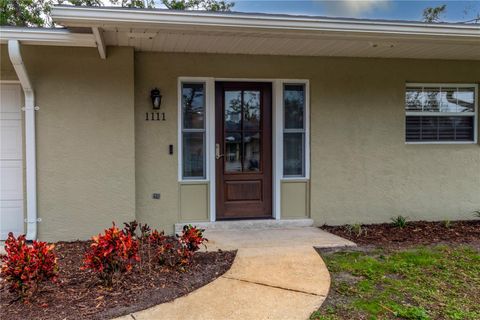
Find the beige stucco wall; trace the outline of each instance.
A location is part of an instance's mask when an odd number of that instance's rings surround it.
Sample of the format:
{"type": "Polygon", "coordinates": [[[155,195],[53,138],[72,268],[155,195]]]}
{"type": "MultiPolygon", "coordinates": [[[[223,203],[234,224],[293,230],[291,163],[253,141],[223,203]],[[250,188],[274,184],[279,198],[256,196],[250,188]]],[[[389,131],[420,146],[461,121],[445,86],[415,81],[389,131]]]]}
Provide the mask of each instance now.
{"type": "MultiPolygon", "coordinates": [[[[42,221],[39,225],[39,238],[43,240],[61,240],[86,239],[99,232],[113,221],[118,223],[134,219],[135,204],[134,113],[133,52],[131,48],[110,48],[108,60],[100,60],[96,48],[36,47],[25,46],[23,50],[24,60],[35,90],[36,104],[41,108],[36,114],[38,209],[38,214],[42,221]]],[[[8,58],[6,48],[1,46],[1,79],[16,79],[8,58]]]]}
{"type": "Polygon", "coordinates": [[[304,219],[309,217],[309,207],[310,203],[309,190],[309,182],[307,181],[285,180],[281,182],[281,219],[304,219]]]}
{"type": "MultiPolygon", "coordinates": [[[[310,214],[317,225],[325,223],[334,224],[361,222],[388,222],[391,217],[401,214],[413,219],[469,219],[474,209],[480,208],[480,145],[404,145],[404,87],[406,82],[457,82],[480,83],[480,63],[471,61],[438,61],[418,60],[259,56],[193,54],[135,53],[135,68],[137,216],[141,219],[169,230],[179,219],[179,190],[174,187],[177,183],[177,80],[179,76],[230,78],[270,78],[309,79],[311,100],[311,157],[310,214]],[[149,92],[154,87],[160,87],[163,96],[162,111],[166,113],[166,121],[158,123],[144,121],[145,112],[151,110],[149,92]],[[152,200],[152,192],[162,192],[162,200],[152,200]],[[175,155],[168,155],[168,144],[175,144],[175,155]]],[[[293,202],[304,199],[288,199],[293,202]]]]}
{"type": "Polygon", "coordinates": [[[179,184],[179,222],[184,222],[209,221],[209,212],[208,208],[209,202],[208,198],[209,196],[209,183],[193,183],[183,182],[179,184]]]}

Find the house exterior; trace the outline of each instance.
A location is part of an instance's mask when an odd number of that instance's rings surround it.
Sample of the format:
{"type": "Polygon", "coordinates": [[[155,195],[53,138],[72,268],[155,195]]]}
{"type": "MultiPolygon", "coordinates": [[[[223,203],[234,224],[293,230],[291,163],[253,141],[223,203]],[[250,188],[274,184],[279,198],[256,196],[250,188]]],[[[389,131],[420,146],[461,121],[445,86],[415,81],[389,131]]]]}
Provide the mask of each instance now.
{"type": "Polygon", "coordinates": [[[47,241],[86,239],[112,224],[136,219],[173,233],[175,224],[246,220],[261,219],[277,222],[335,224],[388,222],[392,216],[403,215],[412,220],[449,220],[473,218],[472,211],[480,209],[480,148],[478,142],[478,85],[480,81],[480,25],[444,24],[257,14],[191,12],[62,6],[53,8],[52,20],[66,28],[48,29],[1,27],[1,167],[0,226],[2,239],[10,230],[47,241]]]}

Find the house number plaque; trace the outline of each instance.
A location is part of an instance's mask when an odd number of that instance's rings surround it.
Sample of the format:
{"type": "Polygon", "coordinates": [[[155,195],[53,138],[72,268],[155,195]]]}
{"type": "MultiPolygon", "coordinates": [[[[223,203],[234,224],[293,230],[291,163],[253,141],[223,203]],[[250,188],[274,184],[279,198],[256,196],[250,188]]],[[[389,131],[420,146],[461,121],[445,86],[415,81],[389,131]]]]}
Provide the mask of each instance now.
{"type": "Polygon", "coordinates": [[[165,113],[163,112],[146,112],[145,115],[145,120],[148,121],[164,121],[166,120],[165,113]]]}

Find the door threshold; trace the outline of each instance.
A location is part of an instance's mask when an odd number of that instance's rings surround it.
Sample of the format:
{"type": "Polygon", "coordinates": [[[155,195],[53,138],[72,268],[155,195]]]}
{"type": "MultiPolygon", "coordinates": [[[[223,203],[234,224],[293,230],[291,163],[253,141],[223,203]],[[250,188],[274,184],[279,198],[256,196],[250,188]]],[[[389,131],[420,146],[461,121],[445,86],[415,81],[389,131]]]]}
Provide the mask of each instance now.
{"type": "Polygon", "coordinates": [[[269,215],[270,216],[256,217],[244,217],[226,218],[220,218],[216,220],[216,222],[235,221],[247,221],[252,220],[250,221],[261,220],[275,220],[275,218],[274,217],[269,215]]]}
{"type": "Polygon", "coordinates": [[[257,230],[268,229],[290,228],[299,227],[309,227],[313,226],[313,220],[308,218],[303,219],[279,219],[281,220],[269,219],[229,220],[210,222],[191,222],[175,223],[175,233],[180,233],[184,225],[188,225],[190,224],[199,228],[211,231],[216,230],[250,230],[259,229],[257,230]]]}

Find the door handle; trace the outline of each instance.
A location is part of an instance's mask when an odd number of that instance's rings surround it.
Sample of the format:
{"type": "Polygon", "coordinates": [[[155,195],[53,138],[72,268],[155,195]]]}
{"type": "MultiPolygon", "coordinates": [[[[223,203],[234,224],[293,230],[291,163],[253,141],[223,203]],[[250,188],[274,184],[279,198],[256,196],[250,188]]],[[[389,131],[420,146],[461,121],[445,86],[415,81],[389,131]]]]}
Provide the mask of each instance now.
{"type": "Polygon", "coordinates": [[[215,146],[215,157],[217,160],[224,156],[224,154],[220,154],[220,145],[217,143],[215,146]]]}

